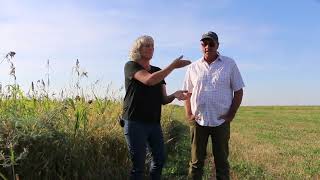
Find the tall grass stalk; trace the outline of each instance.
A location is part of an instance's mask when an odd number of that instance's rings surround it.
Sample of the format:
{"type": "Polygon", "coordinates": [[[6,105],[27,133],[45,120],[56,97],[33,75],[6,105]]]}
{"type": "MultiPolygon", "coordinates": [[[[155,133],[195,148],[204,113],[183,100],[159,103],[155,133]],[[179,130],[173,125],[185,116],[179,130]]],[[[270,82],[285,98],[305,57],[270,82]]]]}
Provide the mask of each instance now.
{"type": "MultiPolygon", "coordinates": [[[[103,96],[99,96],[94,93],[87,95],[82,86],[82,79],[88,76],[88,72],[84,71],[80,66],[78,59],[73,70],[76,79],[71,90],[61,90],[60,98],[54,98],[51,94],[50,72],[50,63],[48,59],[47,64],[47,78],[45,82],[43,79],[32,82],[28,92],[24,93],[21,88],[16,82],[15,67],[11,66],[10,77],[13,77],[14,81],[11,85],[0,85],[0,177],[4,179],[108,179],[126,179],[130,169],[131,163],[128,157],[128,152],[122,128],[118,125],[117,120],[122,110],[122,97],[120,93],[122,88],[108,92],[103,96]],[[94,99],[88,99],[88,97],[94,97],[94,99]]],[[[166,145],[173,145],[173,139],[177,138],[171,134],[174,132],[175,121],[172,117],[173,108],[165,107],[163,112],[162,125],[163,126],[166,145]]],[[[6,59],[11,61],[15,53],[8,53],[6,59]]],[[[95,88],[92,87],[93,93],[95,88]]]]}

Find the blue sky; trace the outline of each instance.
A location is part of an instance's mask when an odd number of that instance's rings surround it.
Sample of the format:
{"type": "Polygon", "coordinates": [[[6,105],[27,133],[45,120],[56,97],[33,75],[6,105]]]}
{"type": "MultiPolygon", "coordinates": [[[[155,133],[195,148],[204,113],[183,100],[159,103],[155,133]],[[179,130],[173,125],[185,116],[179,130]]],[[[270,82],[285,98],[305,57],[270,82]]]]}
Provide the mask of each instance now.
{"type": "MultiPolygon", "coordinates": [[[[175,58],[182,54],[187,58],[194,61],[201,57],[200,44],[199,40],[202,33],[211,30],[218,33],[220,40],[220,50],[221,54],[231,57],[237,62],[246,85],[243,105],[320,105],[320,73],[318,69],[320,65],[320,23],[318,23],[320,15],[320,0],[312,0],[253,1],[245,0],[171,0],[155,1],[141,0],[133,1],[129,0],[89,1],[80,0],[76,1],[57,0],[53,1],[19,0],[0,0],[0,58],[4,57],[7,52],[13,51],[17,53],[13,61],[16,66],[17,81],[26,91],[32,82],[46,77],[46,62],[49,58],[51,64],[50,73],[52,91],[56,91],[69,85],[72,80],[72,68],[78,58],[81,66],[88,72],[89,77],[82,82],[84,86],[88,86],[98,80],[100,89],[105,89],[112,84],[111,88],[118,89],[123,85],[123,66],[128,59],[128,53],[132,43],[138,36],[145,34],[153,36],[155,40],[155,52],[152,64],[161,67],[165,67],[175,58]]],[[[185,69],[175,71],[166,78],[169,94],[182,87],[185,69]]],[[[9,73],[9,64],[4,62],[0,66],[0,81],[3,85],[12,83],[9,73]]]]}

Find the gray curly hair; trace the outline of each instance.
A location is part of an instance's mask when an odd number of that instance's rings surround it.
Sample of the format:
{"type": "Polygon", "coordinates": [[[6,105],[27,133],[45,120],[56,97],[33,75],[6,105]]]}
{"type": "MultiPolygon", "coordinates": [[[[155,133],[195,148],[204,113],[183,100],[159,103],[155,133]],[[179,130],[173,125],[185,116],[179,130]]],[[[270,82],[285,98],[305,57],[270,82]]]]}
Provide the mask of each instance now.
{"type": "Polygon", "coordinates": [[[138,37],[134,42],[130,51],[129,55],[129,59],[133,61],[139,61],[141,58],[140,48],[145,44],[150,43],[154,44],[154,41],[152,37],[147,35],[143,35],[143,36],[138,37]]]}

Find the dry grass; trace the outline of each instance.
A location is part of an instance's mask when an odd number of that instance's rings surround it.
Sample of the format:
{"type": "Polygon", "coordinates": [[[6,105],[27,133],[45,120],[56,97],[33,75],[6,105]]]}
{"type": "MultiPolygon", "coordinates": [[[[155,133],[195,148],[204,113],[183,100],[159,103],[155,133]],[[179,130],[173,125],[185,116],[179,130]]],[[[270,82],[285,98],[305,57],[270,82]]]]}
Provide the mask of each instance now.
{"type": "MultiPolygon", "coordinates": [[[[78,59],[73,70],[75,76],[69,90],[62,91],[59,98],[52,97],[49,85],[49,71],[47,80],[38,80],[37,83],[32,83],[29,93],[24,93],[16,82],[15,69],[11,60],[15,54],[11,53],[4,58],[11,64],[11,75],[14,80],[12,84],[5,86],[0,85],[0,177],[3,179],[78,179],[111,179],[126,179],[131,165],[128,156],[127,147],[123,133],[123,130],[117,122],[118,117],[121,113],[122,109],[122,98],[117,94],[106,95],[100,98],[96,96],[95,92],[90,95],[83,93],[87,92],[81,87],[82,81],[89,74],[81,68],[78,59]],[[90,100],[87,97],[95,97],[90,100]]],[[[165,107],[163,113],[162,124],[164,128],[165,141],[174,138],[173,133],[176,121],[172,118],[173,107],[165,107]]],[[[174,146],[171,140],[168,146],[174,146]]]]}
{"type": "MultiPolygon", "coordinates": [[[[121,112],[122,106],[119,100],[97,99],[90,104],[83,99],[78,101],[71,99],[67,99],[63,101],[58,101],[47,99],[34,101],[25,97],[21,97],[15,103],[8,99],[4,99],[0,100],[0,135],[1,139],[0,150],[3,154],[2,158],[0,157],[1,166],[0,171],[4,176],[13,178],[13,174],[18,174],[21,179],[105,179],[111,177],[115,179],[126,179],[130,167],[130,163],[127,152],[127,148],[123,134],[123,130],[116,121],[121,112]],[[18,111],[9,111],[14,105],[18,111]],[[16,158],[22,153],[21,159],[16,158]],[[23,153],[25,147],[27,152],[23,153]],[[15,155],[10,154],[11,150],[15,155]]],[[[171,117],[173,108],[165,107],[162,121],[166,141],[173,138],[174,121],[171,117]]]]}
{"type": "Polygon", "coordinates": [[[231,161],[237,166],[241,166],[241,164],[246,164],[260,170],[256,173],[249,174],[243,173],[244,177],[255,177],[275,179],[309,179],[320,175],[320,139],[318,138],[320,130],[320,107],[242,107],[237,118],[232,124],[231,145],[231,161]]]}

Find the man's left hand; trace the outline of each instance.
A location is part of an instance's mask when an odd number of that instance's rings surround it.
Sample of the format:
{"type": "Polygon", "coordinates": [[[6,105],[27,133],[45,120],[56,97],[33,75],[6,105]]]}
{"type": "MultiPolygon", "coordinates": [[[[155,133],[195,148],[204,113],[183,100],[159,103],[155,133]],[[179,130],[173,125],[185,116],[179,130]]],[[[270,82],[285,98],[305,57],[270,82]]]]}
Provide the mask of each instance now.
{"type": "Polygon", "coordinates": [[[227,115],[223,115],[219,117],[219,119],[223,119],[226,121],[224,122],[229,122],[229,123],[234,119],[235,115],[233,114],[225,114],[227,115]]]}

